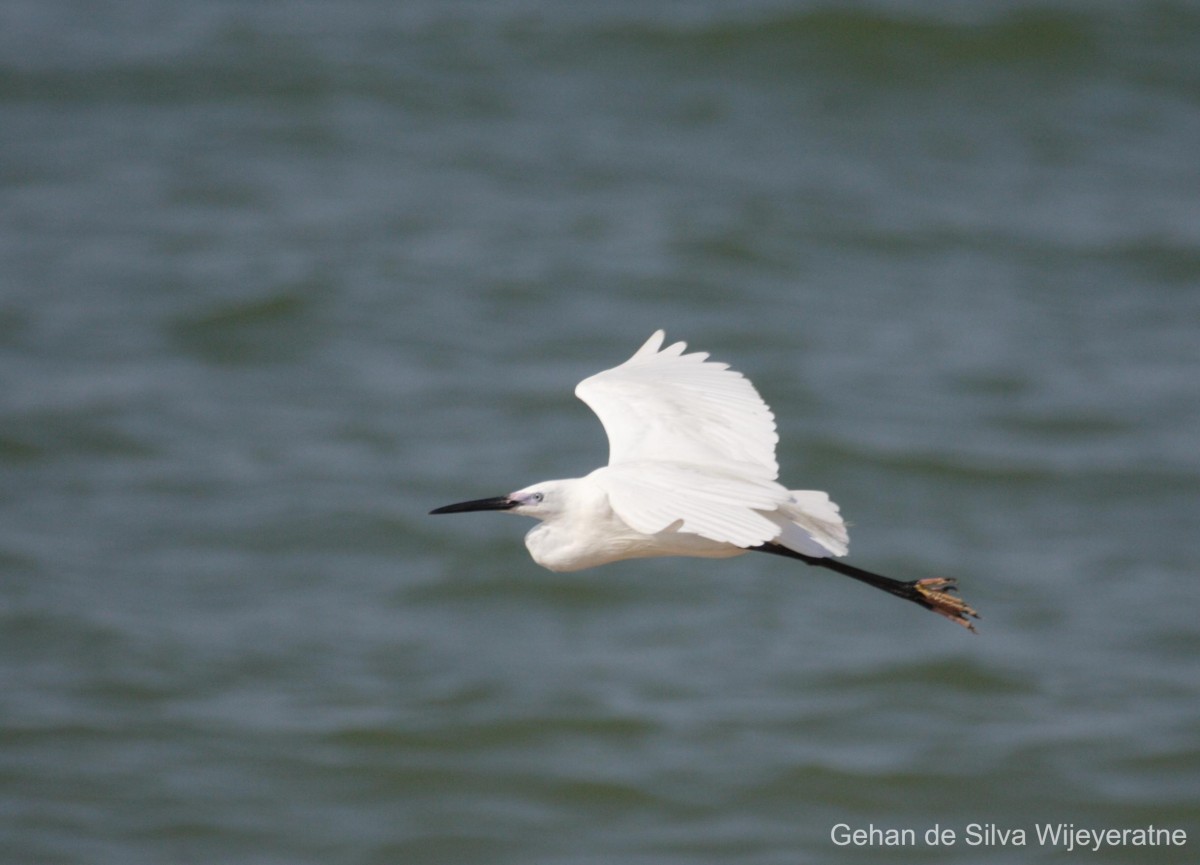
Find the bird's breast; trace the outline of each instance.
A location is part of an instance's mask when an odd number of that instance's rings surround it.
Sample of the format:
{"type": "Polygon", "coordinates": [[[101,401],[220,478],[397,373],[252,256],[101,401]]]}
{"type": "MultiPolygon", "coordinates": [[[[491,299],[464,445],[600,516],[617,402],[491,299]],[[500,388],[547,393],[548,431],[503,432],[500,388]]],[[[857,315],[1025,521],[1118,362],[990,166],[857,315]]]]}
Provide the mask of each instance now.
{"type": "Polygon", "coordinates": [[[580,570],[627,559],[669,556],[723,558],[743,554],[745,550],[729,543],[711,540],[694,534],[670,531],[649,535],[636,532],[619,520],[614,520],[613,524],[602,527],[591,525],[583,529],[572,529],[564,524],[542,523],[527,532],[525,540],[529,552],[536,563],[552,571],[567,572],[580,570]]]}
{"type": "Polygon", "coordinates": [[[552,571],[567,572],[586,569],[627,557],[620,553],[620,546],[615,536],[600,538],[589,532],[578,532],[559,524],[541,523],[526,533],[525,542],[532,558],[539,565],[552,571]]]}

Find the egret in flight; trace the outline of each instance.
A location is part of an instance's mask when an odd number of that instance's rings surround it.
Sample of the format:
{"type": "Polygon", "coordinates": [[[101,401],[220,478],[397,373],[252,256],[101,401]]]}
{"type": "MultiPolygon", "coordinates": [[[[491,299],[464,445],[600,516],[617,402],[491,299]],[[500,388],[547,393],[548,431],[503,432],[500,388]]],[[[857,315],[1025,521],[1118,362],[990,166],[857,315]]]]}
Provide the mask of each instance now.
{"type": "Polygon", "coordinates": [[[915,603],[974,631],[975,610],[954,594],[956,581],[945,577],[901,582],[839,561],[847,552],[848,533],[838,508],[824,491],[790,490],[777,482],[775,417],[749,380],[723,363],[709,361],[706,353],[685,353],[686,344],[678,341],[664,348],[665,332],[659,329],[627,362],[582,380],[575,392],[601,420],[609,441],[609,463],[581,478],[540,482],[505,495],[457,503],[432,510],[432,514],[493,510],[531,517],[540,522],[524,538],[534,561],[552,571],[574,571],[625,559],[665,556],[726,558],[752,551],[771,553],[829,569],[915,603]]]}

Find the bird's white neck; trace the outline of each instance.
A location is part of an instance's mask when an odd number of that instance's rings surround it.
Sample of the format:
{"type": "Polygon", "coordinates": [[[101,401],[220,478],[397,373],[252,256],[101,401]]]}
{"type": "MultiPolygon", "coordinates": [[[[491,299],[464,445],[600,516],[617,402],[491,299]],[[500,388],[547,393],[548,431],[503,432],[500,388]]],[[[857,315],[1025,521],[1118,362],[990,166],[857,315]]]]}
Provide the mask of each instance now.
{"type": "Polygon", "coordinates": [[[607,494],[588,478],[555,481],[551,492],[547,494],[547,502],[553,499],[554,509],[543,514],[529,513],[542,521],[526,534],[525,543],[533,559],[540,565],[552,571],[574,571],[618,560],[629,556],[630,547],[643,537],[633,532],[612,511],[607,494]]]}

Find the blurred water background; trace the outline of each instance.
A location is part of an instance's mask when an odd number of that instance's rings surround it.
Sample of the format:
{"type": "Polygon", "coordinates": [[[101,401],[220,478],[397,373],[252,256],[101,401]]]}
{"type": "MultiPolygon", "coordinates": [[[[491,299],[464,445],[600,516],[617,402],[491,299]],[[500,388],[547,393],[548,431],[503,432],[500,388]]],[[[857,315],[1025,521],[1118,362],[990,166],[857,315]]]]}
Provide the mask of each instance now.
{"type": "Polygon", "coordinates": [[[1200,547],[1200,8],[1189,2],[854,2],[446,2],[51,2],[8,0],[0,11],[0,855],[3,863],[791,863],[864,861],[869,852],[833,843],[831,827],[953,828],[958,845],[886,850],[888,862],[1050,862],[1065,853],[1036,843],[1035,824],[1184,828],[1188,846],[1084,853],[1089,862],[1193,862],[1200,839],[1200,677],[1196,571],[1200,547]],[[428,518],[430,507],[584,473],[606,459],[602,429],[571,389],[581,377],[624,360],[657,326],[747,373],[777,413],[787,483],[830,490],[853,524],[850,562],[897,576],[955,575],[983,616],[980,637],[838,576],[773,557],[629,562],[567,576],[537,569],[520,543],[525,522],[493,515],[428,518]],[[1027,847],[964,843],[971,822],[1027,831],[1027,847]]]}

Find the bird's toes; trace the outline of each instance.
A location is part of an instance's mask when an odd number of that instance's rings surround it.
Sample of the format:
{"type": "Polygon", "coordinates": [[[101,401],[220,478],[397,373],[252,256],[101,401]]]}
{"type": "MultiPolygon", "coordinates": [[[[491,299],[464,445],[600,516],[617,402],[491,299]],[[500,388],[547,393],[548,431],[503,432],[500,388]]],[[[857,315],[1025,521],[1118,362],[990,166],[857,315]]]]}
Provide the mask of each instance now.
{"type": "Polygon", "coordinates": [[[952,592],[957,592],[956,580],[949,578],[927,578],[915,581],[911,585],[920,597],[920,602],[933,611],[966,628],[973,632],[977,632],[970,619],[980,617],[976,610],[952,592]]]}

